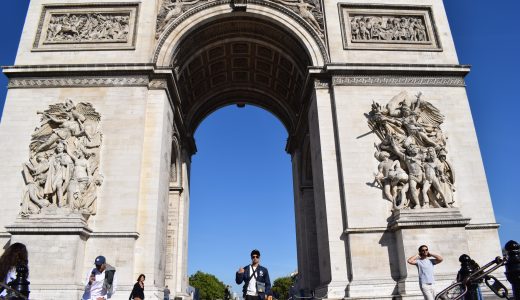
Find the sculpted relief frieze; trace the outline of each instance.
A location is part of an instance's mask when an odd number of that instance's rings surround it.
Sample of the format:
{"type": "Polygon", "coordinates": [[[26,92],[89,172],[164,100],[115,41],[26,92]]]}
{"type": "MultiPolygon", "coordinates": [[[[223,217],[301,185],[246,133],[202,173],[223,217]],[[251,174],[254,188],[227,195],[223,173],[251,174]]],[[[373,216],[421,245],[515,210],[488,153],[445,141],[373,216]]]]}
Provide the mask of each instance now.
{"type": "Polygon", "coordinates": [[[33,133],[29,147],[30,155],[28,161],[22,164],[22,174],[25,185],[21,203],[20,216],[25,217],[36,214],[79,213],[85,215],[92,215],[96,213],[97,190],[104,180],[99,170],[100,158],[100,150],[103,136],[100,127],[100,116],[91,104],[82,102],[77,104],[68,99],[66,102],[51,105],[44,112],[38,112],[41,117],[40,124],[33,133]]]}
{"type": "Polygon", "coordinates": [[[426,31],[426,26],[422,16],[412,16],[408,17],[404,16],[387,16],[383,15],[379,16],[358,14],[353,14],[349,17],[350,27],[350,37],[353,42],[364,41],[404,41],[413,43],[428,42],[430,39],[426,31]]]}
{"type": "Polygon", "coordinates": [[[51,14],[45,37],[44,43],[70,43],[93,42],[104,42],[108,41],[119,42],[124,42],[128,41],[130,13],[83,13],[69,14],[62,13],[60,14],[51,14]]]}
{"type": "Polygon", "coordinates": [[[374,183],[382,189],[384,197],[393,203],[393,209],[406,209],[449,207],[454,205],[454,191],[455,173],[447,158],[446,142],[447,138],[440,127],[444,121],[444,117],[434,105],[423,99],[421,92],[413,98],[404,91],[394,97],[384,106],[374,102],[371,110],[367,115],[369,126],[381,141],[376,147],[375,157],[379,161],[378,168],[374,183]]]}
{"type": "Polygon", "coordinates": [[[441,51],[440,46],[437,39],[436,30],[430,7],[411,7],[361,6],[341,5],[340,12],[342,25],[344,49],[378,49],[385,50],[389,49],[412,50],[420,50],[441,51]]]}
{"type": "Polygon", "coordinates": [[[49,5],[44,7],[41,18],[37,35],[34,45],[34,51],[57,50],[120,49],[133,49],[138,5],[115,5],[89,5],[79,6],[49,5]]]}

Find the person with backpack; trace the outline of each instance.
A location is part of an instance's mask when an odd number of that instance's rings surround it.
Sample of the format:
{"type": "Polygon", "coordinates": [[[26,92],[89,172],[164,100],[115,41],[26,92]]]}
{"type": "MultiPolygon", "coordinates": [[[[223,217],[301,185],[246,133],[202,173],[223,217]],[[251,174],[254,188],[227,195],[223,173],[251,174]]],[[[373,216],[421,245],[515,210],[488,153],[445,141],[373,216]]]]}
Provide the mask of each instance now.
{"type": "Polygon", "coordinates": [[[252,263],[249,265],[239,269],[236,273],[236,277],[235,280],[238,285],[244,282],[243,291],[243,296],[244,300],[265,300],[271,293],[271,285],[268,270],[264,267],[259,265],[260,259],[260,254],[259,250],[254,249],[251,253],[251,257],[252,263]]]}
{"type": "Polygon", "coordinates": [[[117,280],[116,279],[116,269],[112,266],[106,263],[106,258],[103,256],[98,256],[95,260],[95,267],[87,275],[85,289],[82,300],[105,300],[110,298],[115,293],[116,289],[117,280]]]}

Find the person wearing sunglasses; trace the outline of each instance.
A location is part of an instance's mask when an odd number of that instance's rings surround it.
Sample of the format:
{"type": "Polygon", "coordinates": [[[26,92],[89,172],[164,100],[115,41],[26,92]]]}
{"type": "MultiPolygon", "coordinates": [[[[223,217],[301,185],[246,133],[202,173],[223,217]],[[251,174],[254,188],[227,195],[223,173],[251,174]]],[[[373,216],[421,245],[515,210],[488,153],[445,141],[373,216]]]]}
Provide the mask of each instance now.
{"type": "Polygon", "coordinates": [[[419,253],[410,257],[407,261],[409,264],[417,266],[418,270],[420,287],[423,294],[425,300],[434,300],[435,296],[434,283],[435,283],[434,276],[434,270],[433,266],[442,262],[444,260],[440,255],[429,252],[428,246],[422,244],[418,249],[419,253]]]}
{"type": "Polygon", "coordinates": [[[260,251],[256,249],[251,252],[251,264],[239,269],[236,273],[236,283],[240,284],[244,281],[243,292],[243,296],[244,300],[266,300],[266,295],[270,295],[271,285],[269,275],[267,268],[260,266],[260,251]]]}

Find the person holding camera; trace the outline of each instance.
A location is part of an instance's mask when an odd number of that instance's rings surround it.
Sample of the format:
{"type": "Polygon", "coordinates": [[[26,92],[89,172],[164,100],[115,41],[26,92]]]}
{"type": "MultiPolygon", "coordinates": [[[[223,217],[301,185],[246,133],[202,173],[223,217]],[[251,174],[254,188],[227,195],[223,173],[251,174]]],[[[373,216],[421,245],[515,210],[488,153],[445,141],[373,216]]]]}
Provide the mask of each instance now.
{"type": "Polygon", "coordinates": [[[409,264],[417,266],[418,270],[420,287],[423,294],[425,300],[435,300],[434,282],[435,284],[434,275],[434,265],[441,263],[443,259],[440,255],[429,252],[428,246],[422,244],[418,249],[419,253],[410,257],[407,261],[409,264]]]}
{"type": "Polygon", "coordinates": [[[106,263],[106,258],[103,256],[98,256],[95,260],[95,267],[87,275],[86,283],[84,292],[82,300],[105,300],[110,298],[115,293],[116,289],[117,280],[115,275],[116,269],[112,266],[106,263]]]}
{"type": "Polygon", "coordinates": [[[236,273],[236,283],[240,284],[244,281],[243,292],[243,296],[244,300],[266,300],[266,295],[270,295],[271,284],[267,268],[260,266],[260,254],[259,250],[254,249],[251,253],[251,257],[252,263],[249,265],[239,269],[236,273]]]}

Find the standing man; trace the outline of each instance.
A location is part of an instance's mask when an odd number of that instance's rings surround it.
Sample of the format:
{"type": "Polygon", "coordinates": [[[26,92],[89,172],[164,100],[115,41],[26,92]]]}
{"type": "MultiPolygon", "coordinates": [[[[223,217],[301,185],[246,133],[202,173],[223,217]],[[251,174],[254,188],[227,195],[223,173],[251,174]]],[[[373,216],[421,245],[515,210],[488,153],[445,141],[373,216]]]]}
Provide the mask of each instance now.
{"type": "Polygon", "coordinates": [[[442,262],[443,258],[439,255],[429,252],[427,245],[421,245],[418,250],[420,254],[411,256],[407,261],[409,264],[416,265],[418,269],[420,287],[423,294],[425,300],[435,300],[434,281],[434,270],[433,266],[442,262]]]}
{"type": "Polygon", "coordinates": [[[103,256],[98,256],[95,260],[95,267],[87,275],[85,290],[82,299],[85,300],[105,300],[110,298],[115,293],[116,289],[116,283],[117,283],[115,274],[116,270],[114,267],[106,263],[106,258],[103,256]]]}
{"type": "Polygon", "coordinates": [[[244,300],[265,300],[266,294],[270,294],[271,285],[268,270],[264,267],[259,265],[260,259],[260,254],[259,250],[254,249],[251,253],[251,257],[252,263],[249,265],[239,269],[236,273],[236,283],[240,284],[244,281],[243,292],[243,296],[244,300]]]}
{"type": "Polygon", "coordinates": [[[163,291],[164,295],[164,300],[170,300],[170,293],[171,293],[168,287],[168,285],[166,285],[163,291]]]}
{"type": "Polygon", "coordinates": [[[232,300],[232,291],[230,286],[228,285],[226,285],[224,293],[224,300],[232,300]]]}

